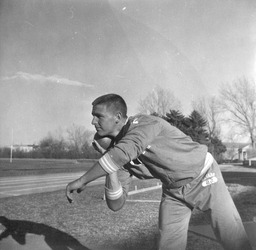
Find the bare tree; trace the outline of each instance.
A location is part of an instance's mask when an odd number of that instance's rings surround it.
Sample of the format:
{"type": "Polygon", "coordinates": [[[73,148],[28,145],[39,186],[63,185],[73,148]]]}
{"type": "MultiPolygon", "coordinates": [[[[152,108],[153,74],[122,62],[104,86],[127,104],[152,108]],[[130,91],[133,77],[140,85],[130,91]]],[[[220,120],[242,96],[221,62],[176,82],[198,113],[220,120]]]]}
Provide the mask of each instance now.
{"type": "Polygon", "coordinates": [[[221,106],[224,112],[231,114],[227,120],[231,122],[237,126],[240,130],[243,135],[249,135],[252,146],[255,147],[256,129],[256,85],[253,80],[249,80],[244,77],[233,82],[232,84],[228,83],[222,86],[220,90],[220,100],[221,106]]]}
{"type": "Polygon", "coordinates": [[[232,130],[227,136],[227,140],[226,144],[227,150],[225,153],[225,154],[227,158],[228,159],[232,161],[236,158],[237,158],[238,160],[239,156],[238,150],[240,146],[241,145],[239,136],[235,130],[232,130]]]}
{"type": "Polygon", "coordinates": [[[69,128],[67,129],[68,139],[71,144],[71,145],[76,152],[77,150],[77,153],[81,153],[83,147],[85,143],[89,144],[92,139],[93,133],[93,132],[86,130],[83,126],[79,126],[74,124],[69,128]]]}
{"type": "Polygon", "coordinates": [[[40,152],[38,153],[42,154],[43,157],[48,158],[64,158],[65,156],[66,143],[62,135],[63,134],[56,134],[59,132],[55,132],[54,135],[52,133],[48,132],[48,135],[42,139],[39,143],[40,152]]]}
{"type": "Polygon", "coordinates": [[[219,137],[221,129],[220,128],[220,121],[219,117],[220,115],[220,108],[216,97],[213,96],[209,98],[202,97],[192,101],[192,105],[193,109],[197,111],[207,122],[206,126],[210,137],[211,138],[215,136],[219,137]]]}
{"type": "Polygon", "coordinates": [[[151,92],[149,92],[147,96],[139,101],[139,112],[144,113],[151,114],[156,113],[159,115],[164,115],[172,109],[175,110],[180,110],[181,108],[181,104],[179,100],[175,97],[173,93],[171,93],[168,89],[164,89],[160,86],[156,86],[151,92]]]}

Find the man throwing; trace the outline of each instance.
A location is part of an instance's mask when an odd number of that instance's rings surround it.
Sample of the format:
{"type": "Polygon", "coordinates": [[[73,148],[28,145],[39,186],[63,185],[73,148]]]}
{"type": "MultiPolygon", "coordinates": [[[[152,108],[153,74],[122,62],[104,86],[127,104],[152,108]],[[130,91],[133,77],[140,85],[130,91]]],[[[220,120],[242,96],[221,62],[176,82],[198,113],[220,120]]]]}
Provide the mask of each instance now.
{"type": "Polygon", "coordinates": [[[107,176],[106,189],[106,195],[108,206],[115,211],[123,206],[127,195],[127,191],[122,183],[126,178],[119,178],[118,173],[133,173],[135,169],[143,179],[143,174],[162,180],[162,198],[159,213],[159,235],[158,250],[185,250],[186,246],[189,221],[191,216],[192,210],[196,208],[202,211],[209,211],[212,227],[216,237],[225,249],[234,250],[252,250],[239,214],[227,189],[218,165],[211,154],[207,152],[207,147],[196,142],[179,130],[161,118],[147,115],[138,115],[127,118],[127,105],[121,96],[114,94],[109,94],[98,97],[92,104],[92,122],[99,136],[109,136],[113,142],[100,159],[93,165],[91,169],[78,179],[68,184],[66,190],[66,195],[69,202],[73,201],[72,192],[81,192],[89,182],[103,176],[107,176]]]}

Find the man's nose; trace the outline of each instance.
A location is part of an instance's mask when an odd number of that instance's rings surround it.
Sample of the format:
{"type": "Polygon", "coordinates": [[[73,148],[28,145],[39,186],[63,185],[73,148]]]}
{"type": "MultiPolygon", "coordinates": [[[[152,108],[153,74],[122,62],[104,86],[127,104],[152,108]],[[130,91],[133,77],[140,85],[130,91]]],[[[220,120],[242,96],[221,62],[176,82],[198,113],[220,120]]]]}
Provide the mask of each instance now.
{"type": "Polygon", "coordinates": [[[91,122],[92,126],[93,125],[97,124],[97,118],[95,117],[94,116],[91,122]]]}

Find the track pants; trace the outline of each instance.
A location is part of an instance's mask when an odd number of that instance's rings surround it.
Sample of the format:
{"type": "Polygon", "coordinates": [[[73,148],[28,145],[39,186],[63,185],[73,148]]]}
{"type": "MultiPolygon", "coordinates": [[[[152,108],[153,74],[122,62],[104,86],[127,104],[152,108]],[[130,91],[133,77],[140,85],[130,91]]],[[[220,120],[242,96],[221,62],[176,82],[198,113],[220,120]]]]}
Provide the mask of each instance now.
{"type": "Polygon", "coordinates": [[[163,186],[163,193],[159,213],[159,235],[158,250],[186,250],[188,227],[192,210],[196,208],[209,213],[211,218],[211,224],[216,237],[225,250],[251,250],[252,248],[250,244],[241,219],[227,188],[224,181],[220,170],[218,164],[214,161],[210,168],[202,175],[196,178],[186,185],[176,189],[168,189],[163,186]]]}

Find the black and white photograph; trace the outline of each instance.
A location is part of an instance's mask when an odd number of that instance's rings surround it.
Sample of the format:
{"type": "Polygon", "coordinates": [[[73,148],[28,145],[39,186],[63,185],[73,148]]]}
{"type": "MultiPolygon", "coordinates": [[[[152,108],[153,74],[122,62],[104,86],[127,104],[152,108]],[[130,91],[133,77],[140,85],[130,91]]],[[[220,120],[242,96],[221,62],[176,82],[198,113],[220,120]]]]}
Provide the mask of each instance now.
{"type": "Polygon", "coordinates": [[[4,0],[0,1],[0,250],[256,250],[256,0],[250,0],[4,0]]]}

